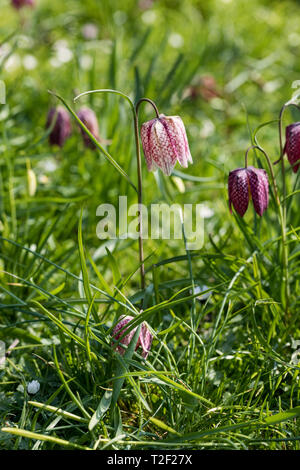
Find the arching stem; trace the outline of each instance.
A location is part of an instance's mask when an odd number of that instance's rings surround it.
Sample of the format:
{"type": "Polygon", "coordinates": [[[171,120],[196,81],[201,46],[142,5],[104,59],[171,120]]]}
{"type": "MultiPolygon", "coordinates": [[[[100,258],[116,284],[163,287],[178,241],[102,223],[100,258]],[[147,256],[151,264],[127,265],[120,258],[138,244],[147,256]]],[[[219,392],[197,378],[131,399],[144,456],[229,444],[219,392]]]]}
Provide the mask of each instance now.
{"type": "MultiPolygon", "coordinates": [[[[143,102],[147,102],[152,105],[156,114],[157,118],[159,118],[159,113],[157,108],[154,102],[150,99],[146,98],[142,98],[134,105],[130,97],[123,93],[118,90],[108,89],[98,89],[85,92],[75,97],[74,101],[85,95],[93,93],[110,93],[118,95],[125,99],[129,104],[133,113],[134,125],[135,141],[136,147],[137,167],[137,171],[138,187],[137,189],[132,185],[137,192],[138,196],[139,214],[139,251],[140,269],[141,285],[141,289],[145,289],[145,271],[144,264],[143,241],[142,211],[143,194],[142,181],[142,176],[141,157],[139,136],[138,115],[140,104],[143,102]]],[[[82,125],[90,137],[91,135],[87,129],[82,125]]],[[[75,116],[78,120],[76,114],[75,116]]],[[[100,146],[98,143],[96,145],[100,146]]]]}
{"type": "Polygon", "coordinates": [[[141,289],[145,289],[145,271],[144,264],[143,241],[143,236],[142,213],[143,194],[142,181],[142,177],[141,156],[139,136],[138,114],[141,103],[146,102],[150,103],[154,109],[158,119],[159,113],[157,108],[154,102],[147,98],[141,98],[136,104],[134,110],[134,119],[135,141],[136,145],[137,167],[138,189],[138,203],[140,208],[139,213],[139,251],[140,267],[141,285],[141,289]]]}

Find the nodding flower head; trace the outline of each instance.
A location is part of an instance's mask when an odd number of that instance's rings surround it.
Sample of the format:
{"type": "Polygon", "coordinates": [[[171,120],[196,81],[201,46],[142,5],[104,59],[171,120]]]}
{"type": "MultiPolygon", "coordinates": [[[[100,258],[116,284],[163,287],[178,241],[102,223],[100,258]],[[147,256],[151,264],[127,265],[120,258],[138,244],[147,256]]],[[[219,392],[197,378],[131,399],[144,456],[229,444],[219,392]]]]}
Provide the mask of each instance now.
{"type": "Polygon", "coordinates": [[[245,168],[239,168],[229,173],[228,185],[229,201],[230,210],[232,213],[232,204],[239,216],[243,217],[248,207],[249,201],[252,197],[254,208],[257,214],[261,216],[268,206],[269,198],[269,185],[267,172],[263,169],[258,169],[251,166],[245,168]]]}
{"type": "Polygon", "coordinates": [[[292,169],[295,174],[299,170],[300,162],[296,166],[295,164],[300,158],[300,122],[296,122],[286,127],[286,141],[284,149],[284,153],[286,153],[290,164],[292,165],[292,169]]]}
{"type": "Polygon", "coordinates": [[[165,116],[162,114],[156,118],[141,125],[141,136],[144,153],[149,172],[159,168],[167,175],[170,175],[177,161],[185,168],[188,166],[188,162],[193,163],[189,147],[185,128],[182,119],[178,116],[165,116]]]}
{"type": "MultiPolygon", "coordinates": [[[[93,135],[96,139],[96,140],[100,140],[99,133],[99,128],[97,118],[93,110],[89,108],[85,107],[82,107],[78,112],[77,114],[79,118],[93,135]]],[[[81,131],[85,147],[95,148],[95,145],[90,138],[82,128],[80,126],[80,131],[81,131]]]]}
{"type": "Polygon", "coordinates": [[[48,115],[46,126],[48,129],[53,126],[52,130],[49,136],[49,143],[52,145],[57,145],[63,147],[66,140],[71,134],[71,123],[70,118],[68,113],[61,105],[56,108],[51,108],[48,115]],[[53,124],[53,120],[55,120],[54,127],[53,124]]]}
{"type": "Polygon", "coordinates": [[[11,3],[14,8],[19,9],[25,6],[29,6],[31,7],[35,6],[35,1],[33,0],[11,0],[11,3]]]}
{"type": "MultiPolygon", "coordinates": [[[[120,320],[114,329],[112,335],[115,341],[113,342],[120,340],[119,345],[115,346],[117,351],[122,355],[125,353],[126,349],[122,345],[128,347],[133,338],[136,331],[137,327],[133,328],[130,332],[126,333],[127,329],[125,326],[134,318],[130,316],[122,316],[120,320]]],[[[136,346],[135,351],[140,345],[142,349],[142,355],[145,360],[149,353],[151,346],[153,337],[147,326],[145,322],[142,322],[141,328],[138,340],[136,346]]]]}

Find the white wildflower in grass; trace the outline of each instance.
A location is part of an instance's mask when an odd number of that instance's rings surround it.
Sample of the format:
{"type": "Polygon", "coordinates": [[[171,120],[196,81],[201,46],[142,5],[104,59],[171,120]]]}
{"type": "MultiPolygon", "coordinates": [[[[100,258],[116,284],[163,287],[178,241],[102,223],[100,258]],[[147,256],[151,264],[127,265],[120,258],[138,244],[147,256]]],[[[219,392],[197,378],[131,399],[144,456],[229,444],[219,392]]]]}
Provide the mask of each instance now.
{"type": "Polygon", "coordinates": [[[36,68],[38,64],[38,62],[36,58],[32,55],[28,54],[29,55],[25,55],[25,56],[23,59],[23,64],[24,68],[28,70],[32,70],[36,68]]]}
{"type": "Polygon", "coordinates": [[[92,68],[93,64],[93,59],[90,55],[86,54],[85,54],[81,56],[79,60],[80,66],[81,68],[85,70],[89,70],[92,68]]]}
{"type": "Polygon", "coordinates": [[[16,70],[20,67],[21,63],[21,59],[19,54],[15,53],[11,55],[10,55],[6,61],[4,66],[5,70],[11,72],[16,70]]]}
{"type": "Polygon", "coordinates": [[[32,380],[34,381],[29,382],[27,386],[27,392],[30,394],[36,394],[40,389],[40,383],[36,380],[32,380]]]}
{"type": "Polygon", "coordinates": [[[150,11],[145,11],[142,15],[142,21],[146,24],[153,24],[156,20],[157,16],[155,12],[152,10],[148,10],[150,11]]]}
{"type": "Polygon", "coordinates": [[[168,41],[171,47],[175,48],[179,48],[183,46],[184,42],[184,41],[183,37],[179,34],[177,33],[172,33],[169,37],[168,41]]]}
{"type": "MultiPolygon", "coordinates": [[[[210,288],[209,287],[203,284],[204,285],[200,286],[199,285],[194,287],[194,294],[200,294],[195,298],[200,301],[204,301],[208,299],[211,295],[211,291],[207,292],[204,291],[206,291],[210,288]]],[[[190,293],[192,294],[193,292],[191,289],[190,293]]]]}

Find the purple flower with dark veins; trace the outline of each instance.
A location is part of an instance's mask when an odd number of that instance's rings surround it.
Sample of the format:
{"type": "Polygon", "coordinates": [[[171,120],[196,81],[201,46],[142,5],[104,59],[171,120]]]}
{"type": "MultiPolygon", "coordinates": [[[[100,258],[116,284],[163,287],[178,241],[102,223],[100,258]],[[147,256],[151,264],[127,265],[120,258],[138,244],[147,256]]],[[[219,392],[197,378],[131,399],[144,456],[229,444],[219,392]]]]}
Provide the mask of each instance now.
{"type": "MultiPolygon", "coordinates": [[[[99,128],[97,118],[93,110],[89,108],[85,107],[84,107],[79,110],[77,114],[79,118],[93,135],[94,136],[96,140],[100,140],[99,132],[99,128]]],[[[80,127],[80,129],[84,142],[85,147],[95,148],[95,144],[93,142],[84,130],[80,127]]]]}
{"type": "Polygon", "coordinates": [[[51,108],[48,115],[46,126],[48,130],[52,125],[52,130],[49,136],[49,141],[50,145],[57,145],[63,147],[64,143],[71,134],[71,123],[70,118],[68,113],[61,105],[56,108],[51,108]],[[53,127],[53,118],[55,119],[55,123],[53,127]]]}
{"type": "Polygon", "coordinates": [[[258,169],[251,166],[245,168],[239,168],[229,173],[228,183],[229,205],[231,213],[232,211],[232,205],[238,214],[243,217],[248,207],[249,201],[252,198],[254,208],[257,214],[261,216],[268,206],[269,200],[269,185],[267,172],[263,169],[258,169]]]}
{"type": "Polygon", "coordinates": [[[178,116],[165,116],[161,114],[157,117],[141,125],[141,137],[143,149],[148,169],[150,171],[160,168],[166,175],[170,175],[177,161],[185,168],[188,166],[188,162],[193,163],[192,157],[190,151],[185,128],[182,119],[178,116]]]}
{"type": "MultiPolygon", "coordinates": [[[[120,343],[116,346],[114,346],[118,352],[123,356],[126,350],[122,345],[124,345],[128,347],[133,338],[137,328],[137,326],[127,333],[126,334],[127,328],[124,327],[134,318],[130,316],[121,316],[120,320],[113,330],[112,337],[117,341],[121,338],[120,343]]],[[[136,346],[135,350],[137,350],[140,345],[142,349],[142,355],[144,359],[146,359],[150,351],[151,346],[153,337],[145,322],[142,322],[141,328],[138,340],[136,346]]]]}
{"type": "Polygon", "coordinates": [[[292,165],[292,169],[295,174],[298,171],[300,164],[295,165],[296,162],[300,160],[300,122],[296,122],[286,127],[286,141],[283,153],[286,153],[290,164],[292,165]]]}

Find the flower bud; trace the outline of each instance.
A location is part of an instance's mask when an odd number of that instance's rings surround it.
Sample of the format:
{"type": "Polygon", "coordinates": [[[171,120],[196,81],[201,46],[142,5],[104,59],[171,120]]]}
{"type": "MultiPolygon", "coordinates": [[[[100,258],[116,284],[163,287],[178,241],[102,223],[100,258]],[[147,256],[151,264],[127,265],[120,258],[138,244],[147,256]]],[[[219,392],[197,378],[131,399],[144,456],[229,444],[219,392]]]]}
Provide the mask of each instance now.
{"type": "Polygon", "coordinates": [[[11,0],[11,4],[14,8],[19,9],[25,6],[35,7],[35,1],[33,0],[11,0]]]}
{"type": "Polygon", "coordinates": [[[300,163],[296,165],[295,164],[300,158],[300,122],[296,122],[286,127],[286,141],[284,149],[284,153],[286,153],[290,164],[292,165],[292,169],[294,173],[297,173],[300,163]]]}
{"type": "MultiPolygon", "coordinates": [[[[89,108],[85,107],[84,107],[79,110],[77,114],[79,118],[93,135],[97,140],[100,140],[99,132],[99,128],[97,118],[93,110],[89,108]]],[[[84,143],[86,147],[95,148],[95,145],[90,138],[82,128],[80,126],[80,130],[81,132],[83,137],[84,143]]]]}
{"type": "MultiPolygon", "coordinates": [[[[116,350],[123,356],[126,350],[122,345],[124,345],[128,347],[133,338],[136,331],[137,327],[133,328],[130,332],[126,334],[127,328],[124,327],[134,318],[130,316],[121,316],[119,323],[115,327],[113,331],[112,335],[115,341],[117,341],[121,338],[120,343],[116,346],[116,350]]],[[[147,326],[145,322],[142,322],[141,328],[138,340],[136,346],[135,351],[140,345],[142,349],[142,355],[144,359],[146,359],[150,351],[151,346],[153,337],[147,326]]]]}
{"type": "Polygon", "coordinates": [[[230,211],[232,212],[231,204],[242,218],[248,207],[250,198],[252,197],[254,208],[257,214],[261,216],[268,206],[269,198],[269,185],[267,172],[263,169],[257,169],[251,166],[244,168],[239,168],[229,173],[228,185],[229,201],[230,211]]]}
{"type": "Polygon", "coordinates": [[[57,145],[62,147],[67,139],[71,134],[71,123],[70,118],[68,113],[61,105],[56,108],[51,108],[48,115],[46,126],[47,129],[53,125],[53,119],[55,119],[55,123],[49,136],[49,141],[50,145],[57,145]]]}
{"type": "Polygon", "coordinates": [[[162,114],[158,117],[141,125],[141,137],[145,158],[149,172],[159,168],[167,175],[170,175],[177,161],[185,168],[188,166],[188,162],[193,163],[183,122],[179,116],[173,116],[167,117],[162,114]]]}

